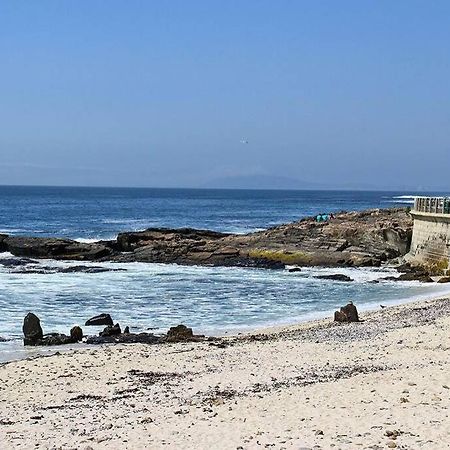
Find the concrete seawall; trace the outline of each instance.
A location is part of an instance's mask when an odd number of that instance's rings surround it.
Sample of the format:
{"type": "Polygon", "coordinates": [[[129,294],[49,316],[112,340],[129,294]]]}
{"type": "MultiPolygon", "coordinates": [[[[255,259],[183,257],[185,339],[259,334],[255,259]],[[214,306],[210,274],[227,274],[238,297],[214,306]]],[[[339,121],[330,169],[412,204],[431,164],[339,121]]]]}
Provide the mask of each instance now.
{"type": "Polygon", "coordinates": [[[412,210],[411,214],[414,220],[413,232],[411,246],[408,258],[415,263],[425,265],[437,273],[441,274],[445,274],[449,268],[450,242],[450,214],[439,213],[423,212],[412,210]]]}

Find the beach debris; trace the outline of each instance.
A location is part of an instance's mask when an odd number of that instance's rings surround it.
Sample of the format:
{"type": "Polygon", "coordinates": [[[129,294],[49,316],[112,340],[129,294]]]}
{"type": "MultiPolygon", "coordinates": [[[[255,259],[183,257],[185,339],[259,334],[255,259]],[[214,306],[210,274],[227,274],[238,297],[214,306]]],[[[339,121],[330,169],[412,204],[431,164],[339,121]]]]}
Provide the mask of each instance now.
{"type": "Polygon", "coordinates": [[[314,278],[319,279],[331,280],[345,282],[350,282],[354,281],[352,278],[346,275],[342,274],[333,274],[329,275],[319,275],[314,277],[314,278]]]}
{"type": "Polygon", "coordinates": [[[334,321],[339,322],[359,322],[359,319],[357,309],[353,304],[354,303],[350,301],[346,306],[340,308],[340,311],[336,311],[334,314],[334,321]]]}
{"type": "Polygon", "coordinates": [[[33,313],[30,312],[25,316],[23,325],[24,341],[24,345],[37,345],[38,341],[43,339],[43,332],[42,328],[40,324],[40,319],[33,313]]]}
{"type": "Polygon", "coordinates": [[[80,326],[74,326],[70,331],[70,336],[73,342],[78,342],[82,340],[83,338],[83,332],[80,326]]]}
{"type": "Polygon", "coordinates": [[[86,321],[85,326],[96,326],[98,325],[113,326],[114,324],[110,314],[103,314],[105,313],[97,315],[91,318],[86,321]]]}
{"type": "Polygon", "coordinates": [[[113,326],[109,325],[101,332],[100,332],[99,336],[113,336],[120,335],[121,333],[121,329],[119,324],[118,323],[114,325],[113,326]]]}

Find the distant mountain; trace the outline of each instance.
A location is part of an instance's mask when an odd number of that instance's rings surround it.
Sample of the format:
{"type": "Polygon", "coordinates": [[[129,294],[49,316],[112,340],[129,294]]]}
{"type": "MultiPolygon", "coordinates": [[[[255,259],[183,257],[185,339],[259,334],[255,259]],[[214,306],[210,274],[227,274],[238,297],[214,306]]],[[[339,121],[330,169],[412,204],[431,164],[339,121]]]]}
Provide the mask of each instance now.
{"type": "Polygon", "coordinates": [[[210,181],[203,185],[202,188],[233,189],[284,189],[288,190],[301,189],[323,189],[327,186],[317,183],[307,182],[292,178],[280,176],[262,175],[248,175],[246,176],[234,176],[218,178],[210,181]]]}

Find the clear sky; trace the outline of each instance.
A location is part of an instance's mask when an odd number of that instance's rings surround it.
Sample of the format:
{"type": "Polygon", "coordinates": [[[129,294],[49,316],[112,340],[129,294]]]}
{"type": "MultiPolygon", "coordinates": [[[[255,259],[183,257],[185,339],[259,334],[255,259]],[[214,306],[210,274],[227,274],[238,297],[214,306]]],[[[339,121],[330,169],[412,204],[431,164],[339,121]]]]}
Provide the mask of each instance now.
{"type": "Polygon", "coordinates": [[[388,188],[396,187],[449,188],[450,148],[450,1],[376,0],[335,1],[265,0],[146,1],[128,0],[29,1],[1,0],[0,5],[0,184],[100,185],[113,186],[201,186],[226,177],[242,176],[285,177],[339,187],[346,186],[388,188]]]}

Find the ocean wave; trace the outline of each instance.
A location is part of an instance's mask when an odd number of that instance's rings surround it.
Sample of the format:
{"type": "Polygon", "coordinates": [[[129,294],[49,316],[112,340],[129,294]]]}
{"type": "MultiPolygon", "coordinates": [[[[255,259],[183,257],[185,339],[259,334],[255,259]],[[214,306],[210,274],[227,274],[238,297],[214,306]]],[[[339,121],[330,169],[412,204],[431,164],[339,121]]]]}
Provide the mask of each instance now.
{"type": "Polygon", "coordinates": [[[396,199],[414,199],[419,196],[415,195],[401,195],[399,196],[394,196],[391,198],[396,199]]]}

